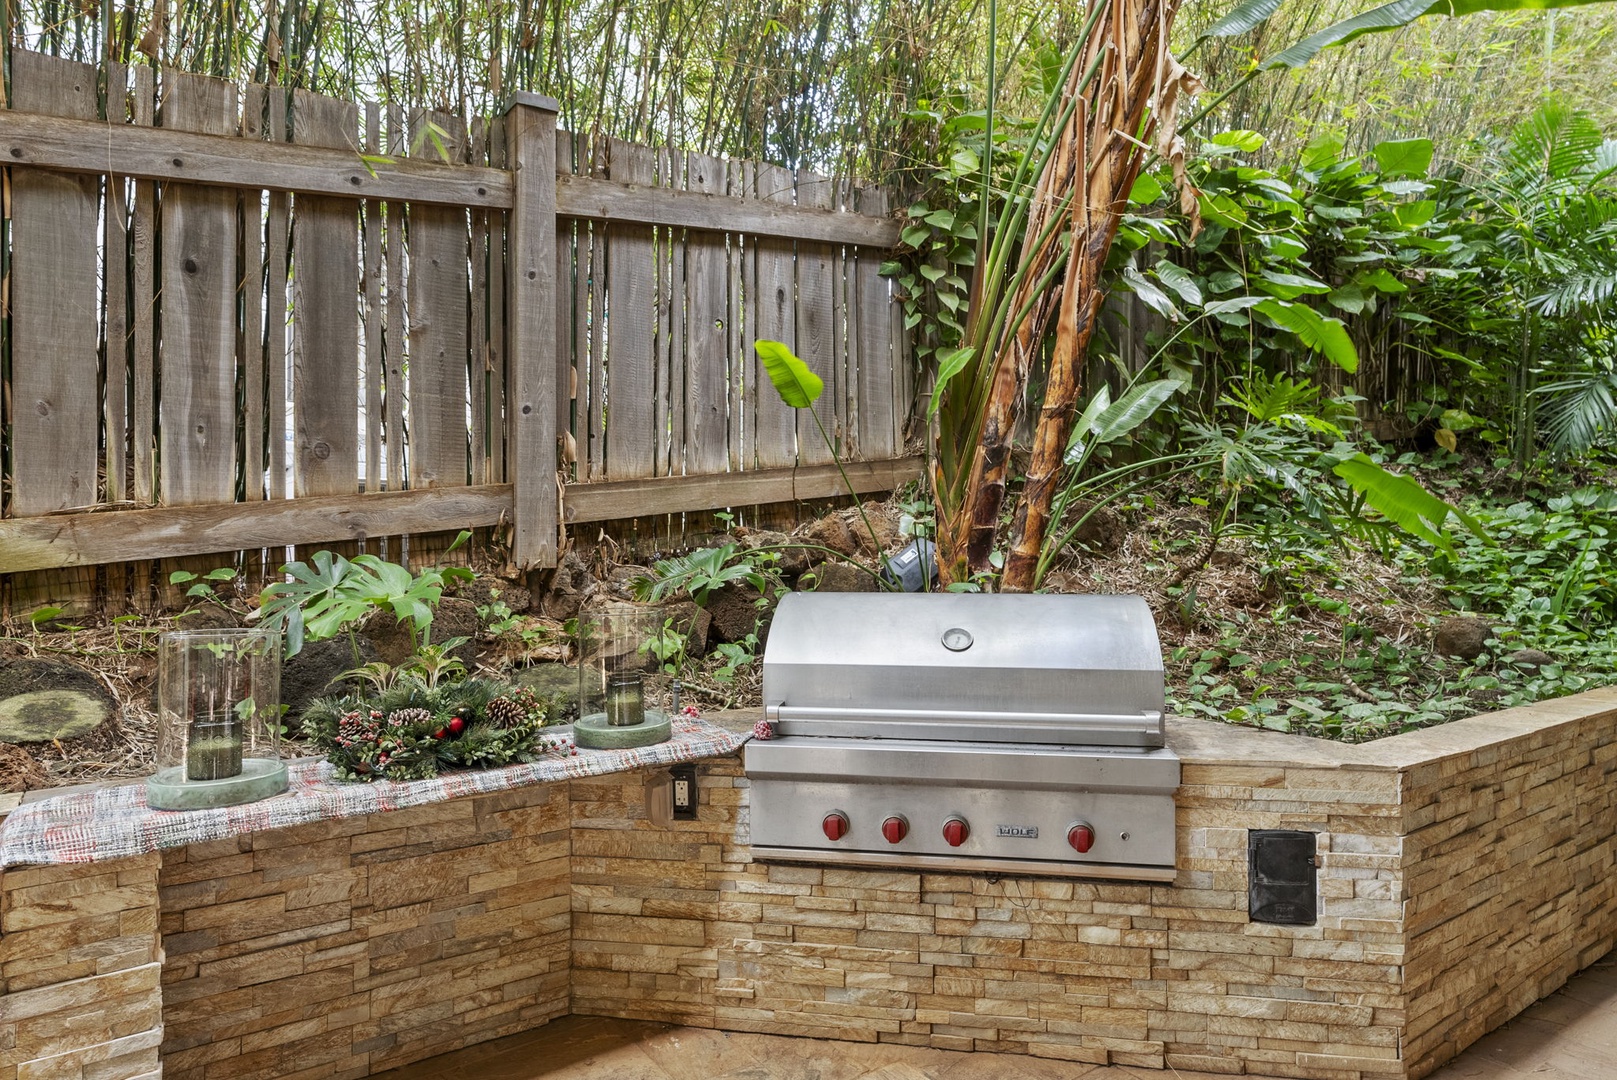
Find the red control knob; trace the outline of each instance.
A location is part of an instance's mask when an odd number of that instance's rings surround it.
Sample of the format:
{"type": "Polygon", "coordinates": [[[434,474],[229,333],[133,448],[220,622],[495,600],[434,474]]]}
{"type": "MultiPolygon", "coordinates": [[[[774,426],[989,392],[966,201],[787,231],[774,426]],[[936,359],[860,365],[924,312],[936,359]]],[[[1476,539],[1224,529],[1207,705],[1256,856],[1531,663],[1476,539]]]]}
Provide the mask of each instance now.
{"type": "Polygon", "coordinates": [[[837,841],[847,834],[849,827],[849,822],[846,816],[840,812],[832,812],[824,817],[821,825],[825,835],[832,841],[837,841]]]}
{"type": "Polygon", "coordinates": [[[1067,835],[1068,844],[1081,854],[1088,853],[1092,848],[1095,838],[1093,827],[1086,823],[1079,823],[1072,825],[1067,835]]]}
{"type": "Polygon", "coordinates": [[[970,832],[968,823],[963,819],[953,816],[944,823],[942,830],[943,837],[950,846],[955,847],[961,846],[969,836],[970,832]]]}
{"type": "Polygon", "coordinates": [[[908,822],[904,817],[895,815],[885,819],[881,827],[882,834],[889,843],[896,844],[900,842],[906,837],[908,830],[908,822]]]}

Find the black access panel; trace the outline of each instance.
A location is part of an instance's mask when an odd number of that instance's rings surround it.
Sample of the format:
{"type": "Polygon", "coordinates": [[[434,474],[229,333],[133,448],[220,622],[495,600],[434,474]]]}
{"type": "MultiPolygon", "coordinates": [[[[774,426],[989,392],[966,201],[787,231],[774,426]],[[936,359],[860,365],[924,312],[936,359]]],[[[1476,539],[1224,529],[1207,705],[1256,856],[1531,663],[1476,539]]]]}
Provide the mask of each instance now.
{"type": "Polygon", "coordinates": [[[1312,832],[1279,830],[1250,830],[1248,844],[1249,866],[1249,919],[1254,922],[1294,925],[1313,925],[1317,919],[1318,901],[1316,853],[1316,835],[1312,832]]]}

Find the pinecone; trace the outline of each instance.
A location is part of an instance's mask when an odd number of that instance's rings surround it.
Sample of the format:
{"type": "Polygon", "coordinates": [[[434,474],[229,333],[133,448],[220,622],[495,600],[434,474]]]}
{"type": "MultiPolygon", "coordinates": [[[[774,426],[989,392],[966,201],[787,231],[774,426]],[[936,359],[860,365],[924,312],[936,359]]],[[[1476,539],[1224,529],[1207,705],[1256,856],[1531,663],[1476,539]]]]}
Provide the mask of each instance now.
{"type": "Polygon", "coordinates": [[[353,710],[342,715],[339,720],[336,734],[338,746],[347,747],[374,741],[378,733],[377,723],[367,711],[353,710]]]}
{"type": "Polygon", "coordinates": [[[389,727],[398,728],[432,723],[433,715],[428,709],[419,707],[408,707],[396,710],[389,715],[388,721],[389,727]]]}
{"type": "Polygon", "coordinates": [[[520,702],[508,697],[498,697],[489,701],[485,711],[489,720],[501,727],[507,729],[519,726],[527,721],[528,711],[520,702]]]}

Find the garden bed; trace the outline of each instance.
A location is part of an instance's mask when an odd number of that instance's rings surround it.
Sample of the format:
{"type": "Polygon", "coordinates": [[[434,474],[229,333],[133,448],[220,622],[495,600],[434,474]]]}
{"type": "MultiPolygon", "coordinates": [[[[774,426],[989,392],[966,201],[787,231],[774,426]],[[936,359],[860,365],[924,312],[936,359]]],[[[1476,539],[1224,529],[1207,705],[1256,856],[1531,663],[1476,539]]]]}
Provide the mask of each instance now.
{"type": "Polygon", "coordinates": [[[164,1077],[360,1075],[541,1024],[565,1012],[1160,1067],[1340,1080],[1421,1077],[1608,950],[1617,939],[1617,693],[1607,689],[1353,747],[1184,719],[1171,722],[1170,742],[1185,761],[1178,813],[1178,878],[1169,886],[774,865],[752,861],[747,845],[746,785],[735,755],[706,759],[699,772],[699,819],[656,826],[644,818],[645,771],[587,777],[219,839],[108,862],[5,871],[0,970],[19,1037],[0,1064],[94,1062],[108,1080],[147,1075],[161,1059],[164,1077]],[[1320,916],[1313,926],[1262,925],[1247,920],[1246,832],[1256,828],[1303,829],[1317,834],[1320,916]]]}

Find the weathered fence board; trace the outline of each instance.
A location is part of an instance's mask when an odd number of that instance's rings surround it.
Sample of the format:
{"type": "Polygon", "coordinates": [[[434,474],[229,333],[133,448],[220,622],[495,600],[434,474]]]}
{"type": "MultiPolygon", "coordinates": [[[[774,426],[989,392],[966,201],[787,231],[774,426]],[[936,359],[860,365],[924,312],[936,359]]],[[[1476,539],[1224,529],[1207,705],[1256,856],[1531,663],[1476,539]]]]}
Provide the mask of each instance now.
{"type": "MultiPolygon", "coordinates": [[[[131,227],[131,260],[130,271],[132,294],[131,373],[132,392],[131,421],[132,496],[137,503],[148,504],[155,501],[156,469],[154,450],[156,433],[155,370],[156,346],[155,276],[156,226],[156,184],[150,180],[137,180],[131,227]]],[[[152,68],[138,65],[133,71],[132,118],[134,126],[150,127],[155,121],[155,80],[152,68]]]]}
{"type": "MultiPolygon", "coordinates": [[[[97,502],[98,444],[84,434],[99,429],[99,293],[96,244],[99,192],[96,177],[56,175],[20,170],[12,175],[11,343],[13,363],[13,454],[12,513],[29,516],[97,502]]],[[[13,52],[13,108],[62,110],[74,116],[94,118],[97,114],[96,73],[90,66],[18,50],[13,52]]]]}
{"type": "MultiPolygon", "coordinates": [[[[160,498],[168,506],[233,501],[236,478],[236,277],[237,193],[233,190],[168,183],[162,193],[161,347],[160,498]]],[[[234,84],[171,70],[165,73],[160,118],[164,127],[222,136],[236,133],[237,97],[234,84]]]]}
{"type": "MultiPolygon", "coordinates": [[[[358,280],[359,254],[356,201],[298,194],[293,207],[293,239],[296,324],[294,334],[295,491],[299,497],[354,492],[360,474],[356,409],[359,398],[358,359],[358,280]]],[[[333,148],[352,147],[358,128],[358,112],[354,104],[299,90],[293,92],[291,130],[295,143],[333,148]]]]}
{"type": "MultiPolygon", "coordinates": [[[[245,500],[254,501],[264,499],[269,424],[267,411],[268,373],[266,369],[263,313],[265,275],[263,198],[257,190],[242,191],[242,268],[241,295],[242,319],[238,349],[242,371],[243,429],[243,483],[245,500]]],[[[250,84],[244,96],[242,135],[249,140],[262,140],[266,131],[268,88],[261,84],[250,84]]]]}
{"type": "MultiPolygon", "coordinates": [[[[409,295],[408,448],[411,487],[464,486],[468,480],[468,302],[469,288],[467,215],[465,209],[430,206],[411,206],[408,222],[409,295]]],[[[416,121],[437,126],[442,151],[452,160],[459,160],[466,147],[466,132],[458,118],[435,112],[416,121]]],[[[437,157],[440,143],[421,132],[415,154],[437,157]]]]}
{"type": "MultiPolygon", "coordinates": [[[[755,338],[778,341],[796,350],[796,327],[795,249],[792,242],[760,236],[755,243],[757,274],[756,299],[751,320],[755,338]]],[[[760,469],[792,465],[796,460],[796,412],[779,400],[754,356],[757,410],[757,462],[760,469]]],[[[775,165],[760,165],[757,170],[756,193],[760,200],[790,205],[795,195],[791,172],[775,165]]]]}
{"type": "MultiPolygon", "coordinates": [[[[857,261],[851,289],[854,306],[852,339],[857,343],[858,432],[859,448],[864,456],[875,459],[894,456],[900,448],[899,431],[906,409],[900,409],[896,383],[897,369],[907,362],[901,351],[893,348],[891,312],[895,306],[890,296],[888,280],[878,274],[885,252],[865,248],[857,249],[857,261]]],[[[873,218],[884,219],[888,208],[884,191],[868,186],[859,192],[859,213],[873,218]]]]}
{"type": "Polygon", "coordinates": [[[557,468],[557,397],[565,393],[562,361],[553,355],[556,283],[555,152],[557,103],[550,98],[520,94],[507,115],[507,156],[516,178],[516,196],[511,213],[507,305],[513,319],[508,362],[512,369],[512,392],[509,399],[510,461],[514,482],[512,520],[515,527],[511,556],[519,566],[556,566],[562,541],[560,481],[557,468]]]}
{"type": "MultiPolygon", "coordinates": [[[[491,419],[491,410],[501,408],[501,402],[493,397],[487,347],[487,274],[489,237],[487,211],[474,207],[471,211],[469,320],[470,444],[470,483],[491,483],[488,460],[491,419]]],[[[474,165],[487,161],[487,122],[479,117],[472,126],[469,158],[474,165]]]]}
{"type": "MultiPolygon", "coordinates": [[[[605,408],[610,410],[606,431],[605,475],[613,480],[652,476],[657,440],[654,401],[654,334],[656,322],[655,290],[657,286],[654,230],[646,225],[614,222],[607,227],[606,351],[605,356],[605,408]]],[[[618,183],[650,186],[654,181],[654,151],[615,139],[608,141],[607,174],[618,183]]]]}
{"type": "MultiPolygon", "coordinates": [[[[268,376],[269,443],[268,497],[275,500],[287,497],[288,476],[291,468],[286,437],[289,393],[288,366],[288,313],[290,198],[285,192],[271,191],[267,199],[266,242],[266,335],[268,376]]],[[[284,146],[287,135],[287,95],[281,88],[269,87],[268,92],[268,140],[277,146],[284,146]]]]}
{"type": "MultiPolygon", "coordinates": [[[[680,475],[685,469],[682,451],[686,441],[686,409],[687,382],[685,305],[686,253],[680,229],[659,229],[658,270],[660,281],[655,385],[657,389],[654,422],[659,438],[655,464],[656,475],[680,475]]],[[[663,147],[658,151],[660,183],[664,189],[679,190],[685,182],[686,154],[677,148],[663,147]]]]}
{"type": "MultiPolygon", "coordinates": [[[[835,334],[842,310],[834,292],[837,280],[833,249],[825,243],[802,242],[797,245],[797,309],[796,314],[797,354],[824,382],[824,392],[812,407],[813,417],[804,410],[797,420],[798,463],[819,464],[831,461],[832,450],[825,438],[839,439],[841,418],[838,406],[844,375],[838,368],[835,334]]],[[[832,185],[827,179],[812,172],[798,172],[797,189],[800,204],[827,210],[832,205],[832,185]]]]}
{"type": "MultiPolygon", "coordinates": [[[[384,202],[385,221],[383,242],[386,279],[384,295],[384,418],[387,490],[401,490],[405,485],[403,409],[406,378],[405,367],[407,352],[404,318],[408,286],[404,269],[405,231],[403,202],[384,202]]],[[[391,106],[388,112],[389,154],[397,160],[407,153],[408,141],[401,108],[391,106]]]]}
{"type": "Polygon", "coordinates": [[[886,284],[873,273],[896,229],[877,200],[838,181],[768,166],[556,133],[554,102],[521,94],[505,116],[473,122],[432,114],[451,162],[398,111],[253,84],[242,97],[226,82],[141,66],[108,70],[108,115],[99,121],[91,68],[73,70],[79,105],[20,54],[14,109],[0,114],[0,137],[14,181],[13,256],[35,279],[14,292],[9,325],[16,353],[0,566],[46,576],[0,578],[1,599],[19,600],[108,561],[141,561],[148,570],[99,574],[119,595],[174,595],[145,576],[154,565],[273,567],[285,547],[358,542],[513,521],[513,560],[524,567],[554,565],[567,522],[604,522],[609,533],[669,545],[707,509],[769,506],[847,494],[812,419],[780,403],[750,348],[759,336],[787,342],[827,380],[819,415],[849,454],[853,492],[887,490],[919,469],[898,455],[906,394],[886,284]],[[33,449],[23,398],[72,401],[75,419],[46,466],[33,449]],[[23,358],[37,351],[76,377],[60,392],[23,358]],[[93,514],[51,512],[126,497],[145,509],[93,514]],[[60,297],[84,295],[89,306],[81,325],[56,328],[73,313],[60,297]],[[54,192],[50,213],[34,217],[35,192],[54,192]],[[572,453],[576,482],[564,486],[557,465],[572,453]]]}
{"type": "MultiPolygon", "coordinates": [[[[126,178],[118,174],[107,177],[103,229],[105,307],[104,356],[105,491],[108,502],[121,502],[128,497],[129,398],[129,248],[130,208],[126,178]]],[[[128,119],[127,66],[111,62],[107,71],[106,120],[113,124],[126,124],[128,119]]]]}
{"type": "MultiPolygon", "coordinates": [[[[686,468],[691,473],[710,474],[725,472],[728,464],[727,442],[729,433],[727,406],[730,397],[728,377],[729,317],[727,287],[729,253],[725,234],[703,231],[686,234],[686,369],[689,373],[685,405],[687,449],[686,468]]],[[[727,184],[725,162],[712,157],[692,153],[687,159],[687,189],[713,194],[724,194],[727,184]]]]}
{"type": "MultiPolygon", "coordinates": [[[[364,491],[372,492],[382,491],[383,459],[382,452],[384,364],[382,342],[384,315],[382,305],[383,253],[383,201],[371,197],[362,204],[363,267],[362,278],[364,340],[364,403],[363,414],[365,458],[364,491]]],[[[368,102],[365,115],[365,153],[372,156],[381,155],[380,107],[368,102]]]]}

